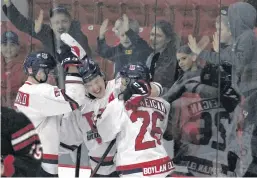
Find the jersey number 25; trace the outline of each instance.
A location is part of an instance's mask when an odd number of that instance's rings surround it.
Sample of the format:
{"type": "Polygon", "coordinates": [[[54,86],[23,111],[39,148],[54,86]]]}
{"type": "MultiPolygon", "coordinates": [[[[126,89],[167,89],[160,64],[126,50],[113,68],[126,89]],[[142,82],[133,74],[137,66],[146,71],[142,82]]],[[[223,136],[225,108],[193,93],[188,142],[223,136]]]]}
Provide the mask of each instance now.
{"type": "Polygon", "coordinates": [[[159,112],[155,111],[154,113],[153,111],[151,118],[149,112],[145,111],[138,111],[136,112],[132,112],[130,118],[133,123],[137,121],[140,117],[141,118],[143,119],[143,123],[140,129],[139,133],[136,138],[135,143],[135,151],[138,151],[156,147],[156,143],[160,145],[161,145],[161,140],[163,133],[161,129],[161,128],[156,126],[157,120],[163,121],[164,119],[163,115],[159,112]],[[146,133],[147,133],[147,129],[149,125],[152,121],[152,126],[150,135],[156,140],[147,141],[143,141],[146,133]],[[156,135],[159,134],[159,136],[156,135]]]}

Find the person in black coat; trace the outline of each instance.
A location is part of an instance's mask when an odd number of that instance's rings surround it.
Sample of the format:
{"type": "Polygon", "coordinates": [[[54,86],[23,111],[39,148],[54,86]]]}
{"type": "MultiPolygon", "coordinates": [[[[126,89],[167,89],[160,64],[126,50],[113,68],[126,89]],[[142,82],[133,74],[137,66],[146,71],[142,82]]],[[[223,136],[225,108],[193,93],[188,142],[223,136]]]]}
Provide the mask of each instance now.
{"type": "Polygon", "coordinates": [[[100,56],[111,61],[115,63],[115,75],[126,65],[130,63],[140,62],[145,63],[147,58],[151,52],[151,48],[148,46],[147,42],[142,39],[139,35],[139,25],[137,21],[129,19],[124,13],[123,17],[117,20],[114,28],[116,36],[119,38],[120,42],[117,46],[112,47],[107,44],[105,38],[105,34],[108,30],[107,25],[108,27],[108,19],[104,20],[102,24],[100,29],[99,36],[97,39],[97,51],[100,56]]]}
{"type": "Polygon", "coordinates": [[[35,22],[31,19],[24,17],[12,3],[11,0],[8,0],[3,6],[3,11],[5,14],[17,29],[28,34],[42,42],[43,46],[44,46],[44,50],[48,52],[54,56],[60,47],[64,43],[60,39],[60,35],[65,32],[68,33],[77,40],[87,53],[90,58],[91,52],[88,42],[87,36],[83,34],[81,30],[80,23],[71,19],[71,15],[65,7],[59,6],[50,9],[50,14],[49,12],[50,20],[50,25],[46,24],[43,24],[43,10],[41,10],[38,18],[35,22]]]}

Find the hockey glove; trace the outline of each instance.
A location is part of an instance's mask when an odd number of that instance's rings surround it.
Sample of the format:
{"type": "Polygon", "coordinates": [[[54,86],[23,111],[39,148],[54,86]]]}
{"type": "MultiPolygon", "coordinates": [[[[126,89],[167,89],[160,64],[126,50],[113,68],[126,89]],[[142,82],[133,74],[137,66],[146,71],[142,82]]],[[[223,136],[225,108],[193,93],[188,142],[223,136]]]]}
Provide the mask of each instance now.
{"type": "Polygon", "coordinates": [[[138,80],[140,81],[135,81],[129,84],[124,92],[124,96],[125,106],[127,110],[131,110],[131,108],[134,112],[140,106],[140,102],[145,98],[149,96],[150,96],[151,92],[151,88],[150,87],[147,83],[142,80],[138,80]]]}
{"type": "Polygon", "coordinates": [[[76,54],[75,56],[76,53],[72,52],[71,48],[67,45],[65,44],[61,46],[61,53],[59,55],[59,60],[61,61],[61,65],[63,66],[65,70],[70,66],[78,66],[82,65],[81,59],[80,61],[79,58],[76,54]]]}
{"type": "Polygon", "coordinates": [[[228,87],[225,91],[221,92],[220,99],[221,97],[221,102],[223,106],[226,110],[226,111],[230,113],[231,112],[233,112],[236,107],[240,102],[240,98],[241,98],[239,94],[231,87],[228,87]]]}
{"type": "Polygon", "coordinates": [[[221,91],[225,91],[227,88],[231,86],[231,75],[224,70],[222,66],[210,64],[206,64],[206,66],[202,69],[201,74],[201,83],[204,84],[217,88],[220,88],[221,91]]]}

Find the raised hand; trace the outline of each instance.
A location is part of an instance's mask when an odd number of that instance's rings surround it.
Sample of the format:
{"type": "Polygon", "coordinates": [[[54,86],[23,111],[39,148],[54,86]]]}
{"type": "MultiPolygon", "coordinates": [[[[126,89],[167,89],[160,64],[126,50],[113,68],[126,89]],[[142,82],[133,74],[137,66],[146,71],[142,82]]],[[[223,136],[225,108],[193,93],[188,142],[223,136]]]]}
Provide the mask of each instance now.
{"type": "Polygon", "coordinates": [[[40,10],[40,13],[37,20],[35,20],[35,24],[34,29],[36,33],[39,33],[41,31],[43,22],[43,17],[44,11],[42,10],[40,10]]]}
{"type": "Polygon", "coordinates": [[[109,20],[107,19],[105,19],[102,24],[100,28],[99,35],[99,39],[104,39],[106,31],[108,31],[108,28],[107,28],[109,20]]]}
{"type": "Polygon", "coordinates": [[[123,33],[127,32],[129,29],[129,19],[127,15],[125,14],[123,14],[123,20],[122,27],[123,33]]]}
{"type": "Polygon", "coordinates": [[[202,50],[197,44],[196,39],[191,35],[189,35],[188,38],[188,45],[192,51],[194,53],[198,55],[199,55],[202,50]]]}
{"type": "Polygon", "coordinates": [[[213,43],[212,41],[214,51],[217,52],[219,52],[219,36],[217,32],[215,32],[213,36],[213,43]]]}

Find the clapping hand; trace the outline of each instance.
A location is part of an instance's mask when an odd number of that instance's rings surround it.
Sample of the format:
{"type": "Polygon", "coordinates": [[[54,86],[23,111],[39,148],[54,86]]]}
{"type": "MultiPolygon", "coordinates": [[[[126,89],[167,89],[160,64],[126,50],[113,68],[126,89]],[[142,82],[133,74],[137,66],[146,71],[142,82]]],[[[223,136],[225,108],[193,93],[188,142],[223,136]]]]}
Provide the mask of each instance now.
{"type": "Polygon", "coordinates": [[[198,55],[199,55],[202,50],[197,44],[195,37],[194,37],[191,35],[189,35],[188,38],[188,45],[192,51],[194,53],[198,55]]]}
{"type": "Polygon", "coordinates": [[[109,20],[107,19],[105,19],[102,24],[100,28],[99,37],[99,39],[104,39],[105,35],[105,34],[108,30],[108,28],[107,28],[109,20]]]}
{"type": "Polygon", "coordinates": [[[217,32],[215,32],[213,36],[213,43],[212,41],[214,51],[217,52],[219,52],[219,36],[217,32]]]}
{"type": "Polygon", "coordinates": [[[37,20],[35,20],[34,30],[37,34],[38,33],[41,31],[43,22],[43,17],[44,11],[42,10],[40,10],[40,13],[37,20]]]}

